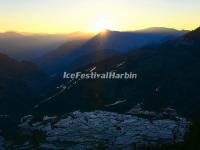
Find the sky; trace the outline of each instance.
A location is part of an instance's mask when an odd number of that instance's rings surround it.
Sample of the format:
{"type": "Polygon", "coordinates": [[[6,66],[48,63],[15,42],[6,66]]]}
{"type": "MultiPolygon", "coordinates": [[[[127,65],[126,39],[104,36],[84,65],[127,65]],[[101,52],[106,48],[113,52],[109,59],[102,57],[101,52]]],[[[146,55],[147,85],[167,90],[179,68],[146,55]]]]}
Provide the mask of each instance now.
{"type": "Polygon", "coordinates": [[[191,30],[197,28],[200,24],[200,0],[0,0],[0,32],[13,31],[39,33],[60,33],[83,32],[97,32],[105,28],[112,30],[125,31],[135,30],[150,27],[166,27],[180,29],[187,29],[191,30]]]}

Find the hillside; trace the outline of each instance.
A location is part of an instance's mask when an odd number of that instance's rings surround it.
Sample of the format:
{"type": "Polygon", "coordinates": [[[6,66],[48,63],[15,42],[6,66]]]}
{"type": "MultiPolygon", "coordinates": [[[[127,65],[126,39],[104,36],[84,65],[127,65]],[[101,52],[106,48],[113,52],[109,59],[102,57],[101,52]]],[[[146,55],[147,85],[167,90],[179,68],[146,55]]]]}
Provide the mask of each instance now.
{"type": "Polygon", "coordinates": [[[46,75],[34,64],[30,62],[25,61],[21,62],[19,62],[3,54],[0,54],[0,107],[0,113],[1,115],[18,114],[26,112],[28,112],[32,104],[36,102],[33,100],[36,95],[33,95],[37,93],[42,89],[40,89],[44,82],[46,82],[46,75]]]}
{"type": "Polygon", "coordinates": [[[180,31],[172,29],[164,30],[165,29],[151,28],[155,31],[150,33],[148,29],[140,31],[130,32],[124,32],[112,31],[108,30],[100,33],[88,40],[71,42],[67,43],[55,50],[34,61],[43,68],[50,74],[54,74],[63,73],[63,71],[69,71],[67,72],[73,71],[85,65],[104,60],[111,57],[116,56],[114,55],[124,54],[147,45],[151,45],[154,46],[160,44],[165,41],[174,39],[186,33],[186,31],[180,31]]]}
{"type": "Polygon", "coordinates": [[[160,47],[145,47],[132,52],[124,56],[123,55],[115,57],[84,67],[82,71],[92,67],[95,67],[94,71],[101,72],[112,71],[121,72],[133,72],[138,74],[138,80],[90,80],[72,81],[72,83],[66,84],[66,89],[60,94],[50,100],[39,108],[41,110],[46,110],[49,112],[61,112],[69,110],[70,111],[77,109],[85,110],[100,109],[110,110],[120,112],[125,112],[131,109],[135,105],[142,102],[144,104],[144,108],[155,111],[160,111],[166,107],[174,107],[181,115],[193,117],[199,114],[199,86],[200,82],[199,79],[200,73],[199,69],[200,65],[199,59],[200,55],[200,45],[198,40],[200,36],[198,33],[199,29],[197,29],[175,40],[163,43],[160,47]],[[116,106],[106,107],[104,106],[121,101],[125,101],[116,106]],[[196,36],[194,38],[191,34],[196,36]]]}
{"type": "Polygon", "coordinates": [[[57,48],[61,45],[67,41],[76,40],[86,39],[92,36],[92,35],[82,33],[62,34],[40,34],[26,33],[10,32],[6,32],[4,33],[0,33],[0,52],[9,55],[9,56],[18,60],[28,60],[37,58],[57,48]]]}

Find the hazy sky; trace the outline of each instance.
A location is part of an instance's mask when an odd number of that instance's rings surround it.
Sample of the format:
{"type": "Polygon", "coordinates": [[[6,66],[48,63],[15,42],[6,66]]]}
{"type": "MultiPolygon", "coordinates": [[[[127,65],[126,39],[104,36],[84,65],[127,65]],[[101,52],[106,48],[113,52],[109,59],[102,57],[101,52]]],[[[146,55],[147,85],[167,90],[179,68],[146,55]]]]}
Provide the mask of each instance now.
{"type": "Polygon", "coordinates": [[[0,32],[12,30],[24,32],[37,32],[60,33],[82,31],[84,32],[97,31],[104,27],[114,30],[134,30],[149,27],[157,26],[170,27],[180,29],[194,29],[200,25],[200,0],[0,0],[0,32]]]}

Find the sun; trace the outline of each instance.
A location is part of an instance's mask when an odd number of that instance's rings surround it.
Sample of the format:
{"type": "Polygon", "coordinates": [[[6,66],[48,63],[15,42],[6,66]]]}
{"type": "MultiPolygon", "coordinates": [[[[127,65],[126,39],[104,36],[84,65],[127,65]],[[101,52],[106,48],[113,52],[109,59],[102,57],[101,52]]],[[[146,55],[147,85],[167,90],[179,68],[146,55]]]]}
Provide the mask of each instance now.
{"type": "Polygon", "coordinates": [[[101,32],[107,30],[112,30],[112,23],[107,20],[99,20],[97,21],[96,21],[93,27],[92,32],[97,32],[95,33],[101,32]]]}

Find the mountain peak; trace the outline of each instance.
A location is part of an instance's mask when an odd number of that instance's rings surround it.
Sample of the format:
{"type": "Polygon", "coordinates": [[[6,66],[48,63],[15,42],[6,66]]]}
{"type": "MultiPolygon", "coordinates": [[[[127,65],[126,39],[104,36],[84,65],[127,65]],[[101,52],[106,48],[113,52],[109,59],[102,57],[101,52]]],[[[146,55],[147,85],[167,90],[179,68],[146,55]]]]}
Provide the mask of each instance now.
{"type": "Polygon", "coordinates": [[[200,27],[198,27],[198,28],[192,31],[187,34],[186,35],[185,37],[191,40],[196,40],[200,41],[200,27]]]}
{"type": "Polygon", "coordinates": [[[98,33],[101,34],[102,34],[114,32],[114,31],[107,29],[105,29],[100,32],[98,33]]]}
{"type": "Polygon", "coordinates": [[[106,29],[102,31],[97,34],[96,37],[104,38],[110,36],[114,33],[118,31],[114,31],[107,29],[106,29]]]}

